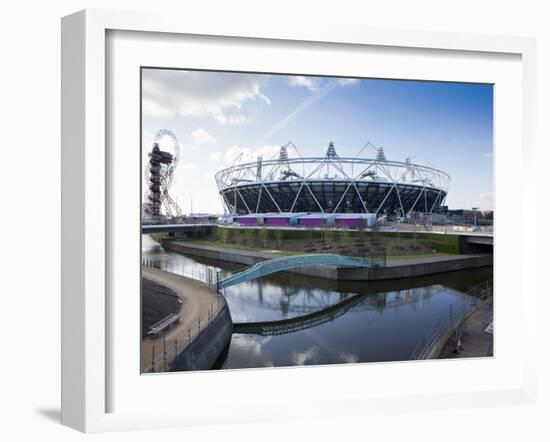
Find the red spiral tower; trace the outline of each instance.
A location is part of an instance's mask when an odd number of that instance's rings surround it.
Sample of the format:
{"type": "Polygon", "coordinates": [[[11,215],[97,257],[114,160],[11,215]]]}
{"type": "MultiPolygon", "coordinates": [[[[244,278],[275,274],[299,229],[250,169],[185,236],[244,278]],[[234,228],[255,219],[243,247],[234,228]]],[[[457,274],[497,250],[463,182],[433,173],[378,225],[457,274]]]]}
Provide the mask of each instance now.
{"type": "Polygon", "coordinates": [[[149,157],[149,162],[145,171],[145,177],[148,189],[145,195],[146,206],[145,210],[145,214],[153,220],[159,220],[164,216],[168,217],[181,216],[182,212],[170,195],[168,191],[171,185],[173,178],[173,173],[178,163],[179,155],[179,145],[176,138],[173,133],[168,130],[164,129],[157,132],[153,144],[149,157]],[[160,139],[165,136],[168,136],[172,142],[174,153],[161,150],[159,146],[160,139]]]}

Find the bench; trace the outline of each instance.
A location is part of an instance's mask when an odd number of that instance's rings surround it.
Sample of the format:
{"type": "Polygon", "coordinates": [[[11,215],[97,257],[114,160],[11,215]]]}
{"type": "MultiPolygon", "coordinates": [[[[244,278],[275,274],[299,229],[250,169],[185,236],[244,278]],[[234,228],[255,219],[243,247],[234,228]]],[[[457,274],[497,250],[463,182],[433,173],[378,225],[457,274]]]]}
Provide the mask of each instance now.
{"type": "Polygon", "coordinates": [[[174,324],[179,322],[180,318],[179,314],[172,313],[150,327],[147,333],[148,336],[157,336],[161,332],[174,324]]]}

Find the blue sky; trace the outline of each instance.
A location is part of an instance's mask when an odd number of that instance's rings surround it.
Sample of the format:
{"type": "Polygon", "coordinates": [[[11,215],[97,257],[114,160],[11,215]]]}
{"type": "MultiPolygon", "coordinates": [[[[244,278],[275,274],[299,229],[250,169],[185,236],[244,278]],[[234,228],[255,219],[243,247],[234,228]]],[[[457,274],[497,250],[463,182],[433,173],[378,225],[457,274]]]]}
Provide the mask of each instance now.
{"type": "MultiPolygon", "coordinates": [[[[250,74],[175,70],[144,69],[142,73],[143,147],[142,157],[145,165],[155,131],[168,128],[177,136],[180,145],[181,156],[171,193],[185,212],[189,212],[192,198],[194,212],[222,212],[214,177],[216,171],[231,164],[239,153],[253,161],[259,153],[266,159],[272,157],[282,145],[292,141],[304,156],[325,154],[329,141],[333,141],[339,156],[355,156],[368,141],[377,146],[382,146],[388,159],[402,161],[411,156],[413,162],[438,168],[450,174],[452,179],[447,200],[450,208],[480,207],[485,210],[493,208],[493,89],[491,85],[370,79],[350,79],[326,77],[250,74]]],[[[374,157],[375,149],[366,149],[361,156],[374,157]]]]}

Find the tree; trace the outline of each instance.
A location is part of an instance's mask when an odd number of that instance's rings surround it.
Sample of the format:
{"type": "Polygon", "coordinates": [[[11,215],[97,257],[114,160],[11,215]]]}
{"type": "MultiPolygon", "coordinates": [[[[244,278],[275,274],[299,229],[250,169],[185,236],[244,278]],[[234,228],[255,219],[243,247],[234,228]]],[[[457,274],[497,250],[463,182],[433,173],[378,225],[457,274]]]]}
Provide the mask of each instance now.
{"type": "Polygon", "coordinates": [[[347,249],[349,247],[350,234],[347,228],[343,228],[340,233],[341,241],[347,249]]]}
{"type": "Polygon", "coordinates": [[[328,226],[324,233],[324,238],[326,243],[330,246],[334,245],[333,244],[334,238],[334,231],[330,228],[328,226]]]}
{"type": "Polygon", "coordinates": [[[308,229],[305,232],[305,244],[308,248],[309,247],[313,246],[313,234],[312,230],[308,229]]]}
{"type": "Polygon", "coordinates": [[[264,227],[265,228],[261,228],[259,232],[259,236],[263,243],[263,247],[265,248],[269,247],[267,245],[267,242],[269,238],[269,231],[268,229],[264,227]]]}
{"type": "Polygon", "coordinates": [[[230,229],[221,227],[223,228],[218,227],[218,231],[219,237],[223,240],[224,246],[230,237],[230,229]]]}
{"type": "Polygon", "coordinates": [[[248,229],[244,231],[247,245],[252,246],[254,246],[255,233],[254,229],[248,229]]]}
{"type": "Polygon", "coordinates": [[[275,232],[277,243],[278,248],[281,248],[282,246],[282,231],[278,229],[275,232]]]}
{"type": "MultiPolygon", "coordinates": [[[[380,225],[376,222],[372,227],[372,233],[373,239],[378,240],[380,237],[380,225]]],[[[397,232],[397,236],[399,239],[399,232],[397,232]]]]}
{"type": "Polygon", "coordinates": [[[241,244],[245,242],[246,240],[246,232],[244,229],[240,229],[235,233],[237,234],[235,238],[234,237],[234,241],[241,244]]]}

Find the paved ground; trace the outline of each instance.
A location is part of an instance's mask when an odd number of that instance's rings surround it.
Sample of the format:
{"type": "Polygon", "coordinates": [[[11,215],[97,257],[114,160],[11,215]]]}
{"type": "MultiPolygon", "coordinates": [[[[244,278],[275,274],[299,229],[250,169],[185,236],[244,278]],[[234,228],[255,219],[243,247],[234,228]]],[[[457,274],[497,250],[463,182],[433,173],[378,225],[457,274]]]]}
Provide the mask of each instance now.
{"type": "Polygon", "coordinates": [[[456,345],[456,340],[454,334],[446,343],[439,354],[438,358],[461,358],[493,356],[493,335],[492,331],[493,315],[493,307],[492,302],[482,307],[471,315],[465,322],[462,338],[463,351],[458,354],[452,353],[456,345]]]}
{"type": "Polygon", "coordinates": [[[207,324],[209,312],[212,308],[215,314],[218,310],[219,296],[211,292],[206,285],[196,280],[150,267],[142,266],[142,274],[144,278],[173,290],[180,298],[183,304],[180,314],[180,322],[165,333],[155,338],[146,337],[142,340],[141,363],[142,370],[151,364],[153,347],[157,356],[163,349],[163,339],[166,339],[166,345],[172,344],[178,337],[178,349],[185,347],[189,342],[187,338],[189,329],[196,334],[198,327],[199,316],[203,327],[207,324]]]}

